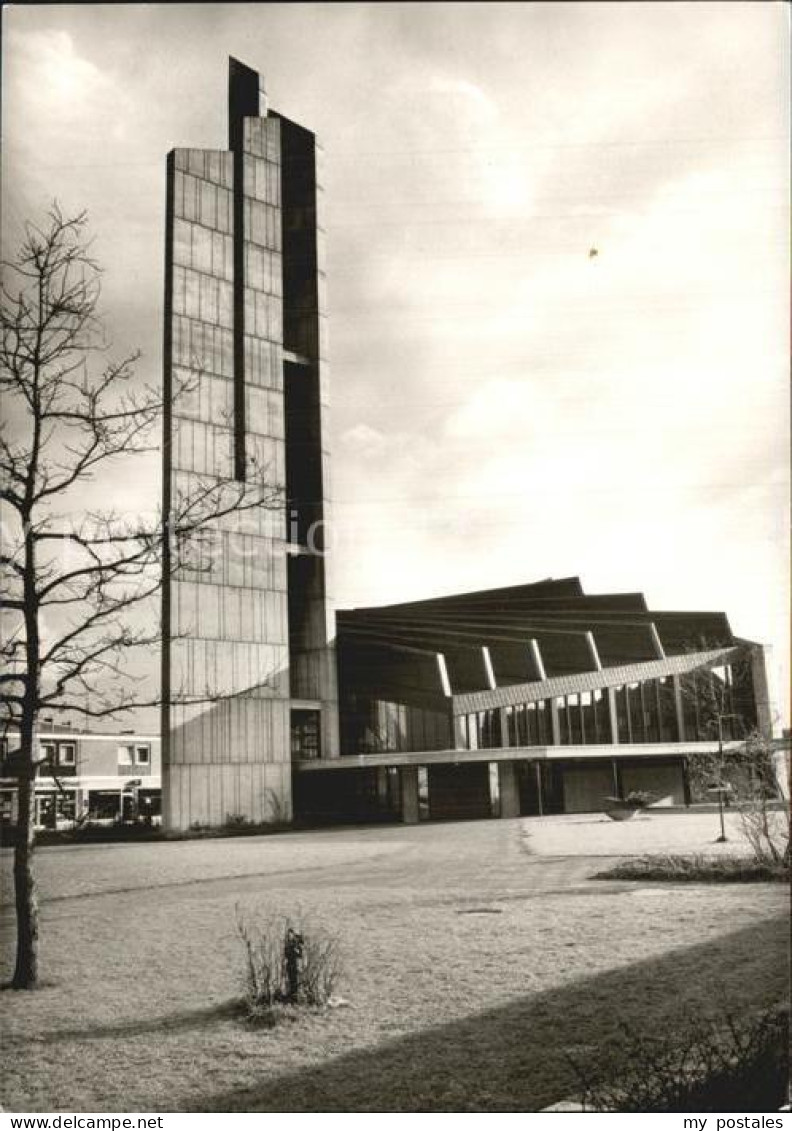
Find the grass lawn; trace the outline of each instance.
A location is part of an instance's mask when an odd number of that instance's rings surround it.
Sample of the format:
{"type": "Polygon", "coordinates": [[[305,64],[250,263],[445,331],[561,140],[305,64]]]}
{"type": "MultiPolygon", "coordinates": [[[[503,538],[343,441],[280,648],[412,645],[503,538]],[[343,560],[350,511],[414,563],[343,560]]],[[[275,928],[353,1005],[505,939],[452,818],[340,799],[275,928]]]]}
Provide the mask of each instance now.
{"type": "MultiPolygon", "coordinates": [[[[737,1015],[786,998],[788,910],[782,885],[672,885],[588,880],[607,854],[634,855],[687,841],[699,852],[704,816],[662,814],[612,827],[630,832],[604,847],[593,817],[338,830],[233,840],[46,848],[38,854],[42,891],[42,970],[48,984],[34,994],[2,993],[2,1044],[5,1063],[0,1101],[8,1111],[534,1111],[574,1092],[565,1049],[584,1057],[613,1034],[620,1018],[647,1032],[672,1028],[683,1015],[703,1016],[727,1007],[737,1015]],[[244,963],[233,925],[235,904],[306,910],[342,935],[348,973],[339,990],[351,1005],[271,1030],[250,1029],[232,1013],[244,963]]],[[[5,978],[10,973],[13,918],[5,894],[5,978]]],[[[3,853],[4,883],[9,883],[10,854],[3,853]]]]}

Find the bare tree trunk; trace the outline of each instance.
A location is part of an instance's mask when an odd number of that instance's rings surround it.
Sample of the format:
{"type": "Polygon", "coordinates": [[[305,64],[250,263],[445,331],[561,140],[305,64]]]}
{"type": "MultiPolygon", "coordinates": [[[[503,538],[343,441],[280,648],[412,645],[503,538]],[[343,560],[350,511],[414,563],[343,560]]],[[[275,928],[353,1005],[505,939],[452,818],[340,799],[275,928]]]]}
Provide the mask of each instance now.
{"type": "MultiPolygon", "coordinates": [[[[37,890],[34,871],[35,825],[35,790],[39,759],[38,720],[40,685],[40,656],[39,603],[36,582],[36,546],[30,521],[30,505],[27,497],[21,512],[24,521],[25,551],[23,586],[27,675],[22,706],[20,733],[20,767],[16,839],[14,853],[14,878],[17,925],[17,953],[12,985],[14,989],[33,989],[38,982],[38,952],[39,920],[37,890]]],[[[36,415],[34,430],[34,453],[38,451],[41,419],[36,415]]],[[[35,485],[34,471],[28,478],[28,494],[35,485]]]]}
{"type": "MultiPolygon", "coordinates": [[[[29,773],[26,766],[19,779],[18,798],[17,833],[14,854],[14,879],[17,925],[17,941],[16,964],[11,986],[16,989],[30,989],[36,986],[38,979],[38,949],[39,919],[37,890],[33,868],[33,860],[35,841],[35,769],[29,773]]],[[[32,764],[34,755],[32,749],[24,755],[32,764]]]]}

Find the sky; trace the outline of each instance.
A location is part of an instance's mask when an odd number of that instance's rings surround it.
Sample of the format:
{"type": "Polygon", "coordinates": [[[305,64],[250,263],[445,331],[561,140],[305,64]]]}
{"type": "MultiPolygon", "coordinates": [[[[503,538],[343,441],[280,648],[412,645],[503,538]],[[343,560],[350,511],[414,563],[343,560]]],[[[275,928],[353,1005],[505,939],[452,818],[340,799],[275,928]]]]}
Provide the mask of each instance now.
{"type": "MultiPolygon", "coordinates": [[[[735,633],[772,646],[770,666],[786,722],[789,679],[789,131],[789,15],[783,3],[28,5],[3,9],[3,239],[7,251],[25,218],[40,218],[54,197],[68,211],[88,208],[97,258],[104,264],[103,313],[118,351],[141,348],[140,379],[161,378],[165,153],[174,146],[225,147],[227,56],[233,54],[264,75],[271,106],[316,132],[325,149],[328,247],[336,599],[342,608],[579,574],[587,592],[643,590],[652,609],[725,609],[735,633]]],[[[101,483],[109,504],[135,512],[160,496],[158,456],[101,483]]]]}

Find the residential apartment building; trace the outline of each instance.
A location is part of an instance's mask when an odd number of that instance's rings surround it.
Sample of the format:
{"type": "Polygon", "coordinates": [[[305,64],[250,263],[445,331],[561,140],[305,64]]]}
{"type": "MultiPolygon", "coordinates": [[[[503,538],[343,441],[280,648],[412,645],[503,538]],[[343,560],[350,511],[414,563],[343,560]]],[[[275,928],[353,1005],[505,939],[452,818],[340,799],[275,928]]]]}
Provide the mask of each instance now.
{"type": "MultiPolygon", "coordinates": [[[[53,724],[46,718],[39,739],[39,766],[36,784],[35,821],[39,828],[63,828],[85,820],[108,822],[137,819],[159,822],[161,789],[161,743],[159,734],[141,734],[130,731],[96,733],[53,724]]],[[[0,822],[11,825],[16,819],[16,782],[13,774],[18,735],[11,730],[0,742],[0,822]]]]}

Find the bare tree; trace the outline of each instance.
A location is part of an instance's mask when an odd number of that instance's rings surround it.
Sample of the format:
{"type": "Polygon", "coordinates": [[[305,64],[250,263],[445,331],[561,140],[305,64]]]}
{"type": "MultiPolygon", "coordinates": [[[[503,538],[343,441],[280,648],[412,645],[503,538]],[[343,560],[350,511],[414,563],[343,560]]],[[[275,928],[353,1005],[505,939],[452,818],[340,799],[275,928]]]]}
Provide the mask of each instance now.
{"type": "Polygon", "coordinates": [[[697,753],[688,757],[689,780],[695,797],[717,796],[720,816],[720,841],[727,841],[723,811],[724,797],[738,813],[742,832],[757,861],[778,864],[789,859],[790,828],[788,808],[781,803],[784,795],[776,764],[777,742],[760,732],[753,717],[743,709],[750,694],[750,676],[745,665],[741,668],[699,669],[683,686],[683,698],[695,723],[698,738],[718,741],[716,749],[697,753]]]}
{"type": "Polygon", "coordinates": [[[131,651],[158,647],[162,629],[153,599],[162,586],[164,558],[172,571],[198,568],[219,521],[241,509],[282,507],[279,490],[267,486],[263,469],[250,465],[246,482],[192,476],[189,486],[174,493],[168,514],[123,515],[112,509],[85,510],[91,481],[124,459],[160,448],[158,429],[165,408],[161,390],[135,379],[136,354],[110,361],[98,307],[101,274],[86,237],[86,214],[66,218],[55,204],[42,228],[29,224],[14,260],[3,264],[0,310],[0,388],[5,418],[0,433],[3,520],[0,559],[5,580],[0,695],[3,728],[19,735],[19,745],[8,761],[18,781],[18,811],[14,863],[17,940],[14,988],[33,988],[38,978],[38,907],[33,862],[39,715],[45,709],[99,718],[159,702],[159,689],[137,697],[128,677],[131,651]]]}
{"type": "Polygon", "coordinates": [[[743,780],[748,784],[738,796],[737,804],[743,833],[757,861],[790,865],[790,807],[783,803],[784,794],[779,778],[775,744],[756,730],[749,735],[741,748],[739,756],[743,764],[743,780]]]}

